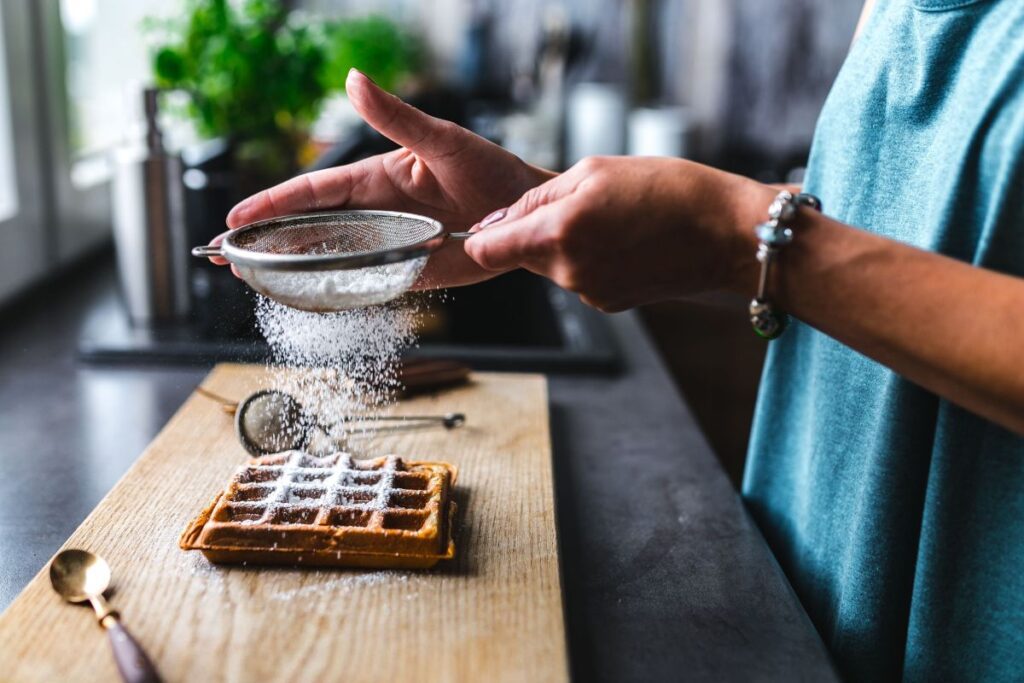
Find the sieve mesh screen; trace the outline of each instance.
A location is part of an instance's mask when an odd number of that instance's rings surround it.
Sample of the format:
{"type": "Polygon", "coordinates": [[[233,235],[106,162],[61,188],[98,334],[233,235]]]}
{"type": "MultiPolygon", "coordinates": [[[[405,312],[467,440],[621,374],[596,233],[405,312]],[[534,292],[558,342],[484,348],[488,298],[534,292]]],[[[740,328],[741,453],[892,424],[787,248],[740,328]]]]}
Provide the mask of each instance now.
{"type": "Polygon", "coordinates": [[[320,216],[299,216],[267,223],[231,236],[233,246],[253,253],[283,255],[336,255],[361,254],[413,247],[438,235],[437,225],[430,221],[413,217],[380,213],[340,213],[320,216]]]}

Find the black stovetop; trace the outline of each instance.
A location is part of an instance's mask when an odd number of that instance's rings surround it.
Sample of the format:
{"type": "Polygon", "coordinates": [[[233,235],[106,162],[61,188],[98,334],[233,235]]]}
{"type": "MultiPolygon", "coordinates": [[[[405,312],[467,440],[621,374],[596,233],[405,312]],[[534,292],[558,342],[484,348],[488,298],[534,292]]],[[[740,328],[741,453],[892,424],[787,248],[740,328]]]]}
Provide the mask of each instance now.
{"type": "MultiPolygon", "coordinates": [[[[408,356],[462,360],[477,369],[492,370],[603,372],[616,369],[619,356],[611,341],[603,315],[582,304],[576,297],[529,273],[514,272],[488,282],[423,298],[419,303],[426,309],[417,347],[410,350],[408,356]]],[[[193,313],[181,322],[156,326],[132,326],[119,296],[113,291],[90,313],[79,341],[80,359],[95,363],[143,362],[207,364],[220,361],[263,362],[269,360],[269,349],[255,327],[253,292],[224,268],[199,267],[192,273],[193,313]]]]}

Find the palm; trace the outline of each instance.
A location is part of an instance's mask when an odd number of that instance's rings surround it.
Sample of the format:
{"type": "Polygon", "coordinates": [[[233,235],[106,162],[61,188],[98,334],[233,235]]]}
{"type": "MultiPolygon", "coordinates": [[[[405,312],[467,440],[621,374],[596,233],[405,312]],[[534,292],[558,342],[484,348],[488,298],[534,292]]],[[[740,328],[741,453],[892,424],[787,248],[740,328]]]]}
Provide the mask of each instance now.
{"type": "MultiPolygon", "coordinates": [[[[430,216],[440,221],[448,232],[465,231],[493,210],[510,204],[541,179],[536,171],[503,149],[461,129],[453,131],[452,153],[426,159],[405,148],[362,161],[367,173],[360,189],[355,188],[346,206],[391,209],[430,216]]],[[[449,244],[432,256],[418,285],[424,288],[470,284],[492,277],[494,273],[483,270],[468,258],[459,244],[449,244]]]]}
{"type": "Polygon", "coordinates": [[[501,148],[463,131],[462,140],[466,145],[452,154],[427,160],[404,148],[366,160],[372,174],[366,181],[364,192],[354,193],[349,203],[414,212],[431,216],[442,222],[448,232],[463,231],[494,210],[512,203],[537,181],[526,176],[531,169],[518,159],[501,148]]]}

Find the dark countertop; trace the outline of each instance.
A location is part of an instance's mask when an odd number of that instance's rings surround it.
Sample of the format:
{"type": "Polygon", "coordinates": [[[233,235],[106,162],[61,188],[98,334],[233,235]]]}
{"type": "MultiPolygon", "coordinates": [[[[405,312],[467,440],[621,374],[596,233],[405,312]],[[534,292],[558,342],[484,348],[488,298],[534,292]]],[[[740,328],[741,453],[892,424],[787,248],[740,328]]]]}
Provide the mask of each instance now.
{"type": "MultiPolygon", "coordinates": [[[[569,650],[574,678],[581,681],[734,680],[837,681],[823,645],[708,446],[634,314],[622,314],[609,319],[625,355],[626,370],[618,376],[550,375],[550,397],[569,650]]],[[[0,312],[0,588],[0,609],[5,608],[126,470],[205,374],[206,367],[84,366],[75,359],[76,341],[88,309],[115,295],[108,265],[36,293],[30,300],[0,312]]]]}

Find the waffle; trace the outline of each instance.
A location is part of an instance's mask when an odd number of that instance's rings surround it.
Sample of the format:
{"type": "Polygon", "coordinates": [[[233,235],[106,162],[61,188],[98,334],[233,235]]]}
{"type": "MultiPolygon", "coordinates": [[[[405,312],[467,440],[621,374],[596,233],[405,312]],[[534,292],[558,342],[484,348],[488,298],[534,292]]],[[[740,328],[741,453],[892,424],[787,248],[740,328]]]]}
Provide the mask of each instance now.
{"type": "Polygon", "coordinates": [[[179,541],[182,550],[199,549],[208,559],[216,563],[299,564],[385,568],[426,568],[455,555],[450,529],[455,507],[449,496],[457,470],[447,463],[405,462],[394,456],[358,461],[343,453],[318,458],[295,450],[253,459],[237,470],[226,489],[190,524],[179,541]]]}

